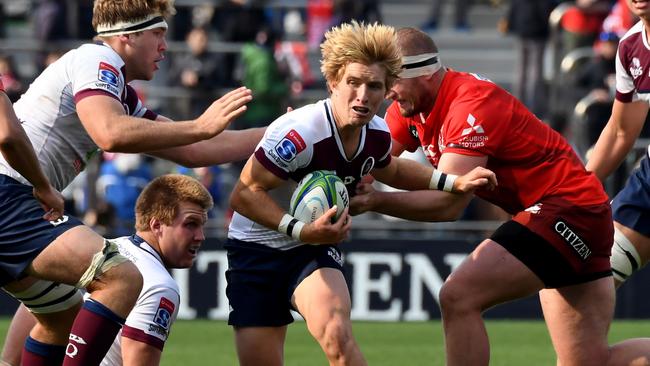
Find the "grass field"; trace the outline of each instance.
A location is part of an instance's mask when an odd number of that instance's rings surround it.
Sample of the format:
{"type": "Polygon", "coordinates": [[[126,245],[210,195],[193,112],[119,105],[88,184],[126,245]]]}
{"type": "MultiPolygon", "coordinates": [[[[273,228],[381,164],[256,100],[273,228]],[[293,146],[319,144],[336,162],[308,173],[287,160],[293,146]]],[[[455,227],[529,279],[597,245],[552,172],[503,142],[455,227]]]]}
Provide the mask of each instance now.
{"type": "MultiPolygon", "coordinates": [[[[444,357],[442,331],[440,322],[404,323],[354,322],[354,333],[370,365],[378,365],[393,366],[444,365],[444,357]]],[[[162,364],[167,366],[237,365],[231,328],[222,321],[208,321],[204,320],[188,321],[179,320],[175,324],[170,338],[165,347],[162,364]]],[[[553,350],[544,323],[540,321],[499,321],[487,321],[492,347],[491,364],[501,366],[521,366],[554,365],[553,350]]],[[[327,364],[318,346],[308,333],[303,322],[296,322],[289,327],[285,350],[286,366],[313,366],[327,364]]],[[[612,326],[609,339],[612,343],[628,338],[650,336],[650,320],[634,320],[632,321],[616,321],[612,326]]],[[[8,318],[0,318],[0,335],[4,336],[8,325],[8,318]]]]}

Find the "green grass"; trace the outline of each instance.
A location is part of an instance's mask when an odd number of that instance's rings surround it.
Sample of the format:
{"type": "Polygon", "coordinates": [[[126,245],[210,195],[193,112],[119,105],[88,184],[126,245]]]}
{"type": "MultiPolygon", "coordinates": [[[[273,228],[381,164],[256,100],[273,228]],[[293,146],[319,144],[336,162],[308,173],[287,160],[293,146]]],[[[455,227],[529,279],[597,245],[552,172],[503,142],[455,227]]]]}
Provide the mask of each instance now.
{"type": "MultiPolygon", "coordinates": [[[[411,323],[354,322],[354,334],[370,365],[406,365],[410,366],[425,365],[431,366],[444,365],[444,351],[441,325],[439,321],[411,323]]],[[[231,328],[222,321],[208,321],[204,320],[188,321],[179,320],[175,324],[170,338],[166,345],[162,360],[163,366],[237,365],[231,328]]],[[[513,321],[500,320],[487,322],[492,347],[491,352],[491,364],[500,366],[519,365],[533,366],[554,364],[554,353],[544,323],[540,321],[513,321]]],[[[297,322],[289,326],[285,350],[285,365],[290,366],[327,365],[325,359],[316,343],[307,332],[304,322],[297,322]]],[[[616,321],[611,327],[610,342],[614,343],[626,338],[650,336],[650,321],[644,320],[616,321]]],[[[8,318],[0,318],[0,335],[5,335],[8,324],[8,318]]]]}

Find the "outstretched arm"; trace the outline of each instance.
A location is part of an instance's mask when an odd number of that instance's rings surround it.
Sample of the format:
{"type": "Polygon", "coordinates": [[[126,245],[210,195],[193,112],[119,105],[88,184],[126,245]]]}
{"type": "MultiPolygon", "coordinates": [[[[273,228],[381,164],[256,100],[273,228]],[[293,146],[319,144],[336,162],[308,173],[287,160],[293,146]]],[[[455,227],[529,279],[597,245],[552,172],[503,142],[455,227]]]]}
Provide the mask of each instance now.
{"type": "Polygon", "coordinates": [[[493,172],[480,166],[476,167],[466,174],[459,176],[434,169],[431,165],[425,165],[413,160],[396,157],[393,157],[389,165],[381,169],[374,169],[371,175],[381,182],[395,188],[412,191],[429,189],[450,191],[456,193],[467,193],[484,186],[488,189],[493,189],[497,184],[496,176],[493,172]]]}
{"type": "Polygon", "coordinates": [[[122,336],[121,339],[122,363],[125,366],[156,366],[160,364],[160,362],[162,351],[158,348],[146,343],[138,341],[137,340],[122,336]]]}
{"type": "Polygon", "coordinates": [[[200,116],[195,120],[170,123],[162,123],[127,115],[121,103],[107,95],[95,95],[86,97],[79,101],[76,106],[79,117],[85,129],[96,144],[103,150],[113,152],[138,153],[155,151],[185,145],[212,138],[222,132],[232,121],[245,112],[247,103],[252,99],[251,90],[244,88],[240,88],[227,93],[216,101],[200,116]]]}
{"type": "Polygon", "coordinates": [[[613,106],[611,117],[602,132],[592,152],[586,165],[586,169],[594,172],[599,179],[604,180],[619,166],[625,157],[630,151],[639,135],[644,124],[649,108],[648,102],[642,101],[638,101],[630,103],[625,103],[615,100],[613,106]]]}
{"type": "Polygon", "coordinates": [[[43,218],[47,220],[54,220],[58,218],[63,214],[64,202],[62,195],[54,189],[40,167],[39,163],[30,141],[17,118],[13,110],[12,105],[5,93],[0,91],[0,151],[9,164],[25,178],[31,183],[34,188],[34,194],[41,204],[46,213],[43,218]]]}
{"type": "MultiPolygon", "coordinates": [[[[452,221],[458,219],[473,196],[472,192],[459,194],[454,194],[442,191],[422,190],[406,192],[384,192],[374,191],[368,184],[362,184],[357,187],[357,195],[351,199],[351,213],[357,214],[367,211],[374,211],[392,216],[419,221],[452,221]]],[[[469,172],[478,167],[484,166],[487,162],[487,157],[475,157],[451,153],[447,153],[442,156],[439,165],[439,169],[453,174],[461,174],[469,172]]]]}

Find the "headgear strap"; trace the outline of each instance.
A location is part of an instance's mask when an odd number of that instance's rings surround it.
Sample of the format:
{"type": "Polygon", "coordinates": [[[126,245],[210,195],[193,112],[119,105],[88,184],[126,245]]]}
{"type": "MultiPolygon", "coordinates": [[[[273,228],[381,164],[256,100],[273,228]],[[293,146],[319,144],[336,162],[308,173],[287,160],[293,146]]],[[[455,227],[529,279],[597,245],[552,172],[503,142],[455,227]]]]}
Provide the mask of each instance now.
{"type": "Polygon", "coordinates": [[[124,21],[111,24],[101,24],[97,26],[97,32],[98,36],[110,36],[134,33],[157,28],[162,28],[167,29],[168,25],[163,16],[159,14],[152,14],[144,19],[137,21],[124,21]]]}
{"type": "Polygon", "coordinates": [[[430,75],[436,73],[442,66],[437,53],[426,53],[422,54],[402,57],[402,70],[398,76],[400,78],[413,78],[421,76],[430,75]]]}

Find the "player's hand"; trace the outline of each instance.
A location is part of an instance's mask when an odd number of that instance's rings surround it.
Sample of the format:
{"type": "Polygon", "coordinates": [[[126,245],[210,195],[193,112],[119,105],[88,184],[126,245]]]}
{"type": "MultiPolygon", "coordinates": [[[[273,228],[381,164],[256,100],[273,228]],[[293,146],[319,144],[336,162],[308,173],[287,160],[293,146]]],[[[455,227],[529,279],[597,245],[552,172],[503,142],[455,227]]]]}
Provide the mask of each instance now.
{"type": "Polygon", "coordinates": [[[235,119],[245,112],[247,108],[246,103],[252,100],[252,94],[251,90],[245,87],[241,87],[227,93],[223,96],[211,104],[200,117],[196,120],[198,127],[206,135],[206,139],[210,138],[222,132],[235,119]]]}
{"type": "Polygon", "coordinates": [[[372,211],[373,205],[373,199],[376,192],[375,188],[372,186],[372,182],[364,182],[363,180],[359,183],[358,183],[355,189],[355,196],[351,197],[350,202],[350,214],[354,216],[361,214],[368,211],[372,211]]]}
{"type": "Polygon", "coordinates": [[[64,209],[64,199],[61,193],[59,192],[50,185],[44,189],[33,188],[33,194],[40,203],[45,212],[46,213],[42,216],[44,220],[51,221],[57,220],[63,215],[64,209]]]}
{"type": "Polygon", "coordinates": [[[495,173],[488,169],[481,167],[476,167],[466,174],[458,177],[454,182],[453,191],[455,193],[466,193],[471,192],[478,188],[484,188],[492,191],[497,185],[497,181],[495,173]]]}
{"type": "Polygon", "coordinates": [[[337,208],[335,205],[327,211],[320,217],[310,224],[306,224],[301,233],[301,241],[312,244],[337,244],[348,238],[351,227],[351,218],[348,213],[350,209],[346,208],[342,213],[341,216],[336,222],[332,223],[332,219],[336,216],[337,208]]]}

